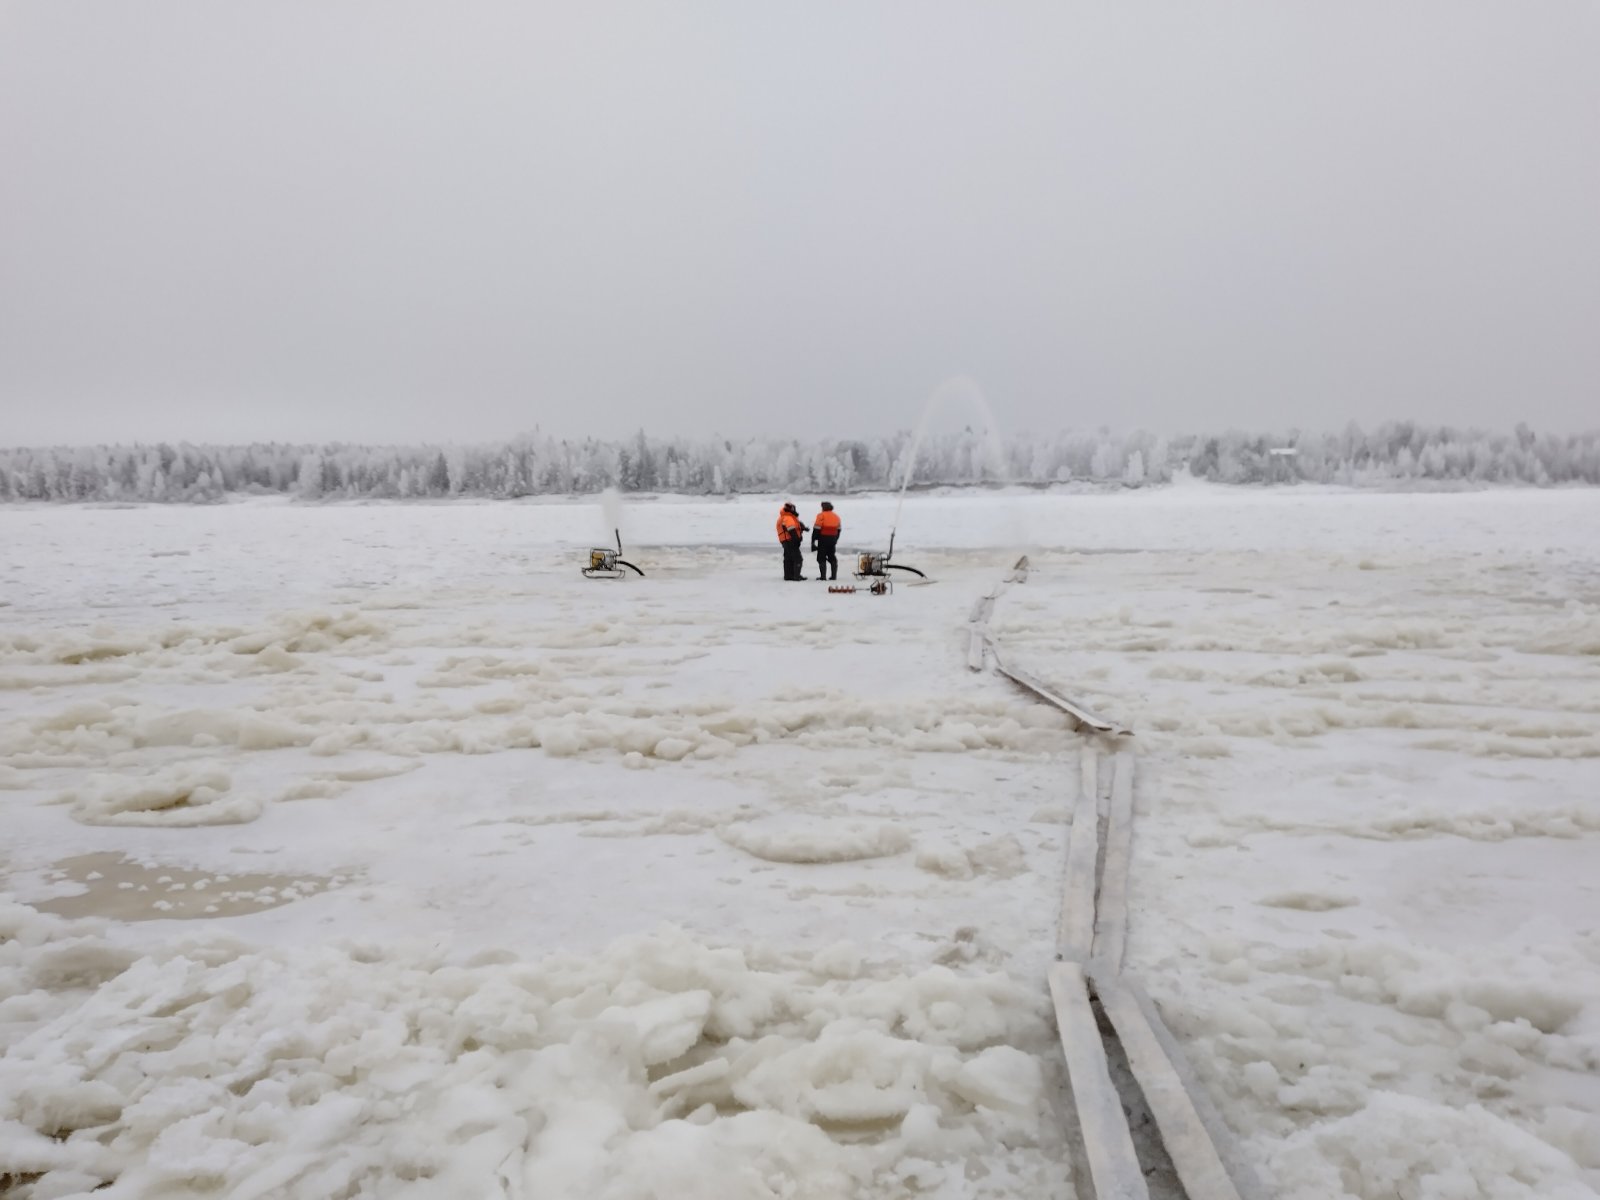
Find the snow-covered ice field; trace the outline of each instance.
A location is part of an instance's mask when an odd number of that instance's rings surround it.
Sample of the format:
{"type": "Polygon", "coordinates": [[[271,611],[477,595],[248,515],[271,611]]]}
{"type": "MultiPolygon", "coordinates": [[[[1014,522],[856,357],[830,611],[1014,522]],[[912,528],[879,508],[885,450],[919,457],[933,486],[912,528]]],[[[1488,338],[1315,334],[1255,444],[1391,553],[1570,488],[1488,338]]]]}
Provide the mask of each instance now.
{"type": "MultiPolygon", "coordinates": [[[[1414,495],[1187,486],[1115,494],[933,493],[907,499],[896,555],[937,580],[881,599],[783,582],[772,528],[779,499],[632,502],[622,532],[648,579],[582,580],[581,551],[609,540],[598,502],[320,507],[265,500],[202,508],[0,507],[0,1195],[139,1197],[1087,1197],[1046,993],[1079,745],[1059,714],[966,662],[966,616],[1023,550],[1035,569],[996,604],[994,634],[1027,669],[1137,731],[1139,766],[1127,966],[1153,995],[1272,1197],[1431,1200],[1593,1197],[1600,1175],[1600,490],[1414,495]]],[[[846,547],[883,548],[895,500],[841,498],[846,547]]]]}

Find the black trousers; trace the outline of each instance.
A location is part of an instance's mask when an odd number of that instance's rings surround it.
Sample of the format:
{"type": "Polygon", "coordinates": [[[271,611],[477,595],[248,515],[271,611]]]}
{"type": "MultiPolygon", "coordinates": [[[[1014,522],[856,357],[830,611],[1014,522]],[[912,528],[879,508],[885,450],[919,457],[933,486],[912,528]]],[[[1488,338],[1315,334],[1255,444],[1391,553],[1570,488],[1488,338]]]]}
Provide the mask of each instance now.
{"type": "Polygon", "coordinates": [[[838,536],[818,536],[815,540],[815,548],[819,570],[819,578],[829,578],[828,569],[831,565],[831,578],[836,580],[838,576],[838,561],[835,553],[838,536]]]}
{"type": "Polygon", "coordinates": [[[798,536],[782,542],[784,573],[784,580],[801,580],[802,560],[801,542],[798,536]]]}

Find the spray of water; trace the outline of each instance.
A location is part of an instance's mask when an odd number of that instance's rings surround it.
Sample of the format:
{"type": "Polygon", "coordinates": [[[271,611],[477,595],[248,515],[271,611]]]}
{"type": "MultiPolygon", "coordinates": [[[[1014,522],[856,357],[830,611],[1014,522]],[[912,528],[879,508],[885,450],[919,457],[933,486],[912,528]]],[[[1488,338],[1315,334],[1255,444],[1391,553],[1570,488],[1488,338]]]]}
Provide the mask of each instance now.
{"type": "Polygon", "coordinates": [[[624,505],[620,493],[614,488],[607,488],[601,494],[602,515],[604,523],[604,540],[601,544],[610,544],[615,536],[619,536],[618,532],[623,522],[624,505]]]}
{"type": "Polygon", "coordinates": [[[950,403],[964,400],[975,408],[982,423],[989,470],[1003,480],[1006,475],[1004,447],[999,437],[997,422],[982,390],[971,377],[957,376],[944,382],[935,389],[923,406],[906,458],[891,532],[898,529],[906,492],[913,477],[918,454],[932,416],[950,403]]]}

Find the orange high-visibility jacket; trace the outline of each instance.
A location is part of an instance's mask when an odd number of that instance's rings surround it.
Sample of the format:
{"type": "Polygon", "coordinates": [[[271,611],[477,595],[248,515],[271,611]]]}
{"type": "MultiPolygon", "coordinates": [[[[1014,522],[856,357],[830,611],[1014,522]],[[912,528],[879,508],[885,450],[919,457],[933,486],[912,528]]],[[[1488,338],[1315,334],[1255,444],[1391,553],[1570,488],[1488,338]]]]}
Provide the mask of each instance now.
{"type": "Polygon", "coordinates": [[[842,528],[841,519],[835,511],[824,511],[818,513],[813,522],[813,528],[816,535],[824,537],[838,537],[842,528]]]}
{"type": "Polygon", "coordinates": [[[780,543],[786,542],[792,538],[797,539],[801,537],[803,526],[798,516],[787,511],[781,511],[776,524],[777,536],[780,543]]]}

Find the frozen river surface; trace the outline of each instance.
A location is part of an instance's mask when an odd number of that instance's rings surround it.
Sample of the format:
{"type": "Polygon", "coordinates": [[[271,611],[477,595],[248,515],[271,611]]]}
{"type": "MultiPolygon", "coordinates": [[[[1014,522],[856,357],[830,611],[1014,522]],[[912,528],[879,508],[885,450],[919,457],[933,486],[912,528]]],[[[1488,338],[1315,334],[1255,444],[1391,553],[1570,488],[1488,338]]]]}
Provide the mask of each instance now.
{"type": "MultiPolygon", "coordinates": [[[[936,580],[883,598],[782,581],[773,525],[780,498],[630,503],[622,535],[647,579],[584,581],[581,552],[610,538],[596,502],[317,507],[263,500],[204,508],[0,507],[0,1191],[9,1197],[545,1197],[562,1198],[1087,1197],[1046,992],[1080,743],[1053,711],[965,663],[967,614],[1024,550],[1035,569],[998,602],[992,628],[1011,658],[1136,732],[1139,759],[1128,962],[1157,1000],[1269,1195],[1294,1200],[1578,1200],[1600,1186],[1600,491],[1514,491],[1408,496],[1299,489],[1245,491],[1193,486],[1114,494],[926,494],[907,500],[896,554],[936,580]]],[[[845,547],[884,547],[894,498],[844,498],[845,547]]]]}

